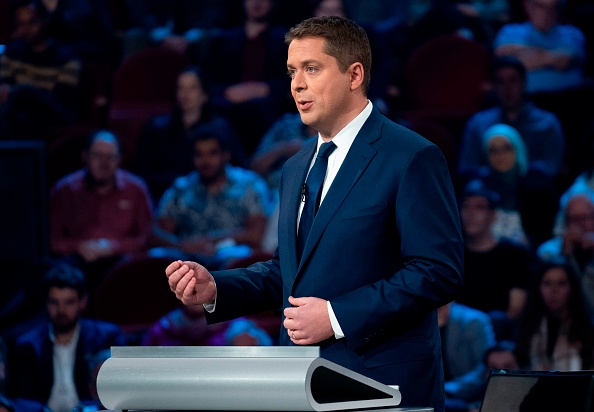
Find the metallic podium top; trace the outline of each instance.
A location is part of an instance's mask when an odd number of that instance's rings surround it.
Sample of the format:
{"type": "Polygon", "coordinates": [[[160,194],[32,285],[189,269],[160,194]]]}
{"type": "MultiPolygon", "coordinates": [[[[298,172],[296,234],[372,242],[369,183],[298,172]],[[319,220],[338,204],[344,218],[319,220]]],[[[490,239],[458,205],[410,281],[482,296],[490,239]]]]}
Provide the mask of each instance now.
{"type": "Polygon", "coordinates": [[[111,356],[101,367],[97,380],[97,389],[100,400],[107,409],[128,410],[274,411],[324,411],[394,407],[400,404],[401,396],[398,386],[387,386],[320,357],[318,347],[259,347],[255,346],[179,347],[111,347],[111,356]]]}

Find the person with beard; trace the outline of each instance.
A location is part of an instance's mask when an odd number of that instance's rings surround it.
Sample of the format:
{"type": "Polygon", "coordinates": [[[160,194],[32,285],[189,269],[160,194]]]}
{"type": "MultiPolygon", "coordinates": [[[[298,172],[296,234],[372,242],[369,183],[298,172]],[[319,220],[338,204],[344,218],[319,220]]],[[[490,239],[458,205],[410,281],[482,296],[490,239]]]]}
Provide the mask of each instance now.
{"type": "Polygon", "coordinates": [[[43,322],[36,327],[16,337],[9,347],[8,366],[8,384],[7,393],[9,397],[36,401],[46,405],[52,412],[68,412],[93,400],[91,391],[93,375],[89,367],[88,360],[96,354],[113,346],[121,346],[126,345],[125,335],[118,325],[82,317],[87,301],[84,273],[77,268],[66,264],[56,264],[45,274],[44,281],[48,322],[43,322]]]}
{"type": "Polygon", "coordinates": [[[161,197],[156,212],[156,221],[150,243],[154,247],[148,251],[151,256],[163,256],[184,260],[198,260],[210,268],[218,268],[230,259],[248,256],[252,251],[260,248],[268,218],[273,207],[273,198],[264,179],[254,171],[229,164],[230,153],[225,139],[215,127],[206,127],[196,132],[194,139],[194,162],[195,170],[186,175],[177,178],[161,197]]]}
{"type": "Polygon", "coordinates": [[[84,157],[86,166],[63,177],[55,184],[50,193],[50,246],[54,256],[80,267],[87,276],[88,286],[92,288],[96,285],[105,271],[125,255],[145,251],[153,219],[153,206],[147,186],[143,179],[119,167],[121,155],[118,139],[110,130],[98,130],[90,134],[84,157]]]}

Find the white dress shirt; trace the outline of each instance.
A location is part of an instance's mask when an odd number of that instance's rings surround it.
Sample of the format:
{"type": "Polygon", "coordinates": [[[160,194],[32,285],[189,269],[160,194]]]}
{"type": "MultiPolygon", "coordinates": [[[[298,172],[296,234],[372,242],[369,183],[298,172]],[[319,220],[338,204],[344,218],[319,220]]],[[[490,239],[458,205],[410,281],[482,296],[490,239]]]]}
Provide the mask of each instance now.
{"type": "MultiPolygon", "coordinates": [[[[338,133],[330,140],[338,147],[329,155],[326,176],[323,184],[320,202],[320,207],[322,203],[347,154],[361,128],[371,113],[373,106],[369,100],[368,103],[362,112],[349,123],[338,133]]],[[[344,338],[344,334],[333,311],[330,301],[327,301],[327,306],[330,319],[334,334],[336,339],[344,338]]],[[[297,222],[298,229],[301,215],[305,202],[301,200],[297,222]]],[[[320,147],[325,142],[319,134],[318,136],[316,155],[320,147]]],[[[310,171],[315,162],[316,157],[314,154],[310,166],[310,171]]]]}

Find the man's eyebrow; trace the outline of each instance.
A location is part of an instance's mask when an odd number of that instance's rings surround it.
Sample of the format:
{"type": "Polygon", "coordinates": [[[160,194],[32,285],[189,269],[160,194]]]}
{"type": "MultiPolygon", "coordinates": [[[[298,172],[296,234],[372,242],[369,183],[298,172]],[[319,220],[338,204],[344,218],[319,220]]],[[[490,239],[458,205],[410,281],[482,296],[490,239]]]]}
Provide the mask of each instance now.
{"type": "MultiPolygon", "coordinates": [[[[297,65],[303,66],[307,66],[313,64],[318,65],[322,64],[320,62],[314,59],[309,59],[298,63],[300,64],[297,65]]],[[[291,68],[295,68],[295,66],[289,63],[288,62],[287,67],[291,68]]]]}

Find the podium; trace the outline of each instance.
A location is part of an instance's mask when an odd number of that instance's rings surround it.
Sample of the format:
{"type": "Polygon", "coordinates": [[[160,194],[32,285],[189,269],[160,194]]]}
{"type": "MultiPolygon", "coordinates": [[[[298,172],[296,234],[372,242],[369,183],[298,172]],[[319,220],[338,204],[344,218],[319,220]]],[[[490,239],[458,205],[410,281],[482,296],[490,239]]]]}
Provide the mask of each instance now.
{"type": "Polygon", "coordinates": [[[366,410],[431,412],[433,408],[395,408],[400,404],[401,394],[398,387],[385,385],[327,360],[319,357],[319,347],[270,347],[248,346],[193,347],[182,346],[178,347],[111,347],[111,357],[102,364],[97,377],[97,391],[101,402],[109,410],[187,410],[214,411],[311,411],[366,410]]]}

